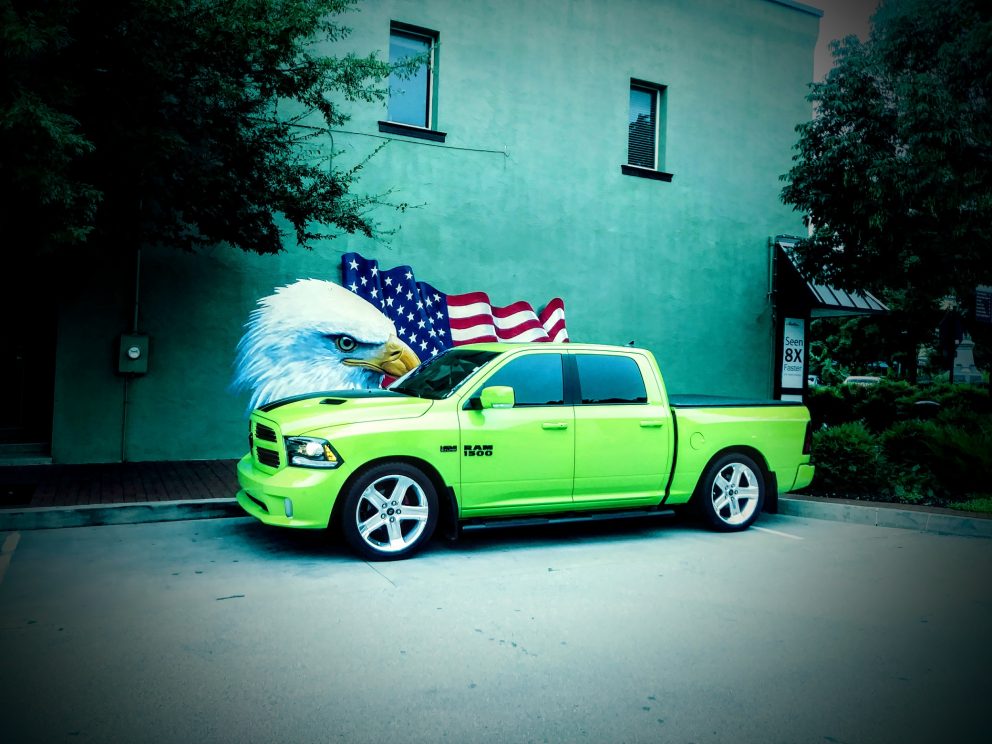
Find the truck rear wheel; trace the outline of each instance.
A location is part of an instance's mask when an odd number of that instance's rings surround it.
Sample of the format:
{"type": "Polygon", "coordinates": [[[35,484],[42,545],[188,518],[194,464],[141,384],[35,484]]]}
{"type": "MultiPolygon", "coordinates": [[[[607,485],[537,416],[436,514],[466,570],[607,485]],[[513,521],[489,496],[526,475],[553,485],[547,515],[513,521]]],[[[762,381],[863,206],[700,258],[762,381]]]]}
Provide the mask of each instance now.
{"type": "Polygon", "coordinates": [[[716,460],[706,469],[697,494],[701,513],[712,528],[718,531],[737,531],[746,529],[755,521],[763,506],[766,487],[763,470],[753,459],[741,453],[727,453],[716,460]]]}
{"type": "Polygon", "coordinates": [[[354,481],[346,495],[341,513],[342,529],[345,539],[356,552],[367,560],[397,560],[411,556],[430,540],[436,526],[439,510],[437,493],[430,479],[414,466],[400,462],[386,462],[370,469],[354,481]]]}

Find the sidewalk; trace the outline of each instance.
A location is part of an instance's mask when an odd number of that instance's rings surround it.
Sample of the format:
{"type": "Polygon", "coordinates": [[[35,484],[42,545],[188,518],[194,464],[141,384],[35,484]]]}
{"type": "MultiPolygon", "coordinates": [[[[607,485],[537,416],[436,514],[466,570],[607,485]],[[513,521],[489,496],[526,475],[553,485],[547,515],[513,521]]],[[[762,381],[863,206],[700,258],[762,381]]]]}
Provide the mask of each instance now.
{"type": "MultiPolygon", "coordinates": [[[[0,531],[245,516],[234,499],[238,486],[236,476],[236,459],[225,460],[124,463],[85,465],[0,465],[0,531]]],[[[910,505],[808,497],[797,493],[778,498],[778,513],[797,517],[829,520],[884,527],[894,527],[938,534],[992,538],[992,516],[910,505]]]]}
{"type": "Polygon", "coordinates": [[[224,460],[122,463],[75,465],[0,465],[0,530],[34,529],[237,516],[245,515],[233,499],[238,489],[235,459],[224,460]]]}

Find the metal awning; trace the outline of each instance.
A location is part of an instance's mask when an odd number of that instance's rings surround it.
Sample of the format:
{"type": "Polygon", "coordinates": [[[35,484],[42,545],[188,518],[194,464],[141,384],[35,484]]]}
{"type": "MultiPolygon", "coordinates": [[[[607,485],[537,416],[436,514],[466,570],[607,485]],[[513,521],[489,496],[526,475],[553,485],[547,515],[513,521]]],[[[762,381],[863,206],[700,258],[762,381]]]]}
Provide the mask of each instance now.
{"type": "Polygon", "coordinates": [[[888,307],[867,291],[850,293],[828,285],[816,283],[807,279],[800,272],[795,254],[795,247],[799,239],[793,236],[779,236],[775,237],[776,265],[776,292],[810,308],[810,318],[855,316],[880,314],[888,312],[888,307]]]}

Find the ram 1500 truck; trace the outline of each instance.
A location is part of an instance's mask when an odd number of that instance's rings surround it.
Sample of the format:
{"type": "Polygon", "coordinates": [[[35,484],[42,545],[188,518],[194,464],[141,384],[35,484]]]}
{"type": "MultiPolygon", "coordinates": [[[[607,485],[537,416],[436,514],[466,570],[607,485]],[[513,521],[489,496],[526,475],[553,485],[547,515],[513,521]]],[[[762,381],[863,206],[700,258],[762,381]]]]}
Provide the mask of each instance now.
{"type": "Polygon", "coordinates": [[[321,392],[277,401],[256,409],[249,418],[249,452],[238,464],[238,501],[249,514],[270,525],[303,528],[339,527],[350,546],[367,560],[406,558],[427,543],[440,520],[455,535],[460,527],[512,520],[552,520],[606,514],[650,513],[693,501],[710,525],[721,532],[745,529],[756,519],[765,500],[811,482],[809,413],[803,405],[778,401],[751,401],[703,396],[668,396],[654,355],[641,349],[581,344],[486,344],[456,346],[418,366],[386,389],[321,392]]]}

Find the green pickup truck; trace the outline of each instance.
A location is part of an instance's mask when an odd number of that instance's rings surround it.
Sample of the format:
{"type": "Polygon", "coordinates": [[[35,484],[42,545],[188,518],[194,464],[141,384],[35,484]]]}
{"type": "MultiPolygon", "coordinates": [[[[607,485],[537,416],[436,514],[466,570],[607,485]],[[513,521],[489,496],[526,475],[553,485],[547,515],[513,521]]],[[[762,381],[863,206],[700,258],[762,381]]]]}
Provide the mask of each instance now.
{"type": "Polygon", "coordinates": [[[811,481],[809,413],[802,404],[695,396],[668,396],[655,357],[645,349],[579,344],[524,344],[486,343],[455,347],[421,364],[385,390],[358,390],[315,393],[269,403],[251,412],[248,453],[238,464],[238,501],[249,514],[270,525],[303,528],[339,527],[350,546],[365,559],[384,560],[409,557],[427,542],[440,522],[451,536],[466,526],[658,512],[692,500],[714,530],[744,530],[757,518],[767,495],[803,487],[811,481]]]}

